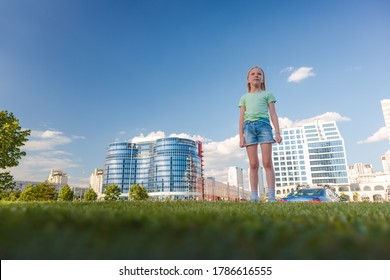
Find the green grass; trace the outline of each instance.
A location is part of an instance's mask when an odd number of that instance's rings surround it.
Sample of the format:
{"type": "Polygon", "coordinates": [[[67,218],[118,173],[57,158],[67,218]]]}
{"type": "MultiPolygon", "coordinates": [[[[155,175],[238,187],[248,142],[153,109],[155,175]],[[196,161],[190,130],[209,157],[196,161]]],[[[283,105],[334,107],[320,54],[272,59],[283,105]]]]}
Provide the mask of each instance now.
{"type": "Polygon", "coordinates": [[[110,202],[68,203],[64,202],[30,203],[0,203],[0,259],[93,259],[251,259],[390,259],[390,203],[330,203],[320,204],[280,203],[194,202],[152,202],[110,202]]]}

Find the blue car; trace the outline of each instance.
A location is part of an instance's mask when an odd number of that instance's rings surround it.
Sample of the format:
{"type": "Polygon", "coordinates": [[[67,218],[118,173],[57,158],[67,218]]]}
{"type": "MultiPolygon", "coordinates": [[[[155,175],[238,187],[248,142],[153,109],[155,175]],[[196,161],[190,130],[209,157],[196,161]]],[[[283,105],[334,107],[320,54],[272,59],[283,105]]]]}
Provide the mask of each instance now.
{"type": "Polygon", "coordinates": [[[341,202],[342,200],[333,190],[329,188],[320,187],[316,187],[314,188],[302,188],[292,192],[286,197],[281,199],[281,202],[341,202]]]}

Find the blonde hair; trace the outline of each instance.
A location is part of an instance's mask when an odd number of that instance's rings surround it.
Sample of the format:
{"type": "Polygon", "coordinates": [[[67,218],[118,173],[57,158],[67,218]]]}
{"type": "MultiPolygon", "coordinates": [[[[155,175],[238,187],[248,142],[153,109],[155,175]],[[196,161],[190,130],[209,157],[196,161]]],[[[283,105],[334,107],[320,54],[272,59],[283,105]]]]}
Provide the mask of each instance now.
{"type": "MultiPolygon", "coordinates": [[[[260,70],[262,72],[263,76],[263,80],[260,84],[260,89],[264,91],[266,90],[265,81],[265,75],[263,70],[258,66],[253,66],[253,67],[249,69],[247,76],[247,80],[249,76],[249,74],[252,70],[256,68],[260,70]]],[[[247,82],[247,87],[249,93],[251,89],[251,86],[249,82],[247,82]]]]}

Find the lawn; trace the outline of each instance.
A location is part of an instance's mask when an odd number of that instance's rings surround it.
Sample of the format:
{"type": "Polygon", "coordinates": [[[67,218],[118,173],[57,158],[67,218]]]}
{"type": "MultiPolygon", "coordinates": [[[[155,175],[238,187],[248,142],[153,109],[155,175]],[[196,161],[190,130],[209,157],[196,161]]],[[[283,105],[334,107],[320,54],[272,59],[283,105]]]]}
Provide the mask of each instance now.
{"type": "Polygon", "coordinates": [[[0,259],[57,259],[61,260],[76,259],[106,260],[125,259],[206,259],[271,259],[276,260],[305,259],[322,260],[363,259],[390,259],[390,203],[291,203],[209,202],[153,202],[50,202],[20,203],[0,202],[0,259]]]}

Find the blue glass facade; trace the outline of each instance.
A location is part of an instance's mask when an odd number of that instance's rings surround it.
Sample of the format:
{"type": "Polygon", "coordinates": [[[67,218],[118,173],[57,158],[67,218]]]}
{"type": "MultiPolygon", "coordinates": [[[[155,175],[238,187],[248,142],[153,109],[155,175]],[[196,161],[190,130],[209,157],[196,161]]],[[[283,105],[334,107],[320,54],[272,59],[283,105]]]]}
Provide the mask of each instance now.
{"type": "Polygon", "coordinates": [[[128,196],[129,190],[132,185],[138,183],[146,188],[151,198],[164,199],[168,198],[175,199],[202,199],[203,193],[202,143],[184,138],[171,137],[137,143],[127,142],[122,142],[112,143],[107,147],[103,185],[103,192],[107,185],[117,184],[121,190],[123,196],[128,196]]]}

